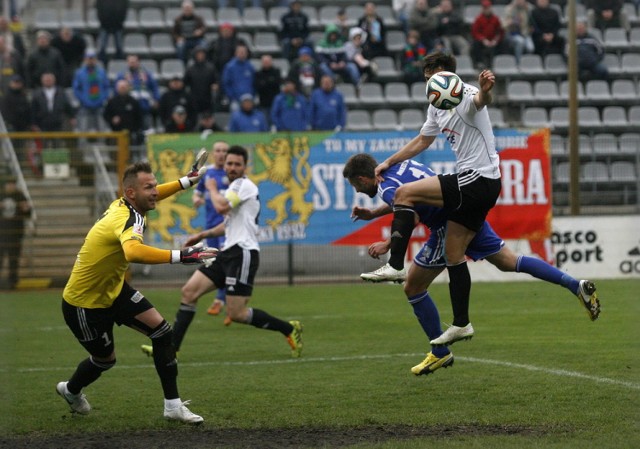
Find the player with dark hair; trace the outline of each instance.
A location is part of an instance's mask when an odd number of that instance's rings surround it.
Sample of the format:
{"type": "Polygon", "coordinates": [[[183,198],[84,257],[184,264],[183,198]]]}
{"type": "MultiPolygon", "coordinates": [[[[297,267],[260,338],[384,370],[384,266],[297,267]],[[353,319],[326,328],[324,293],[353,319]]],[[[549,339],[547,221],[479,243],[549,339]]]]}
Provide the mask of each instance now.
{"type": "MultiPolygon", "coordinates": [[[[215,141],[212,146],[212,150],[213,164],[208,167],[204,177],[200,180],[193,193],[192,200],[195,207],[199,207],[204,205],[206,218],[205,225],[207,229],[213,228],[223,221],[223,215],[218,213],[215,208],[211,199],[211,193],[207,187],[207,181],[214,178],[218,189],[224,190],[228,187],[229,181],[224,168],[224,163],[229,144],[223,141],[215,141]]],[[[223,288],[218,290],[215,298],[207,311],[208,314],[216,316],[221,312],[225,302],[225,291],[223,288]]],[[[205,240],[208,247],[218,248],[222,248],[224,241],[224,236],[210,237],[205,240]]],[[[226,325],[232,324],[230,318],[226,317],[224,323],[226,325]]]]}
{"type": "Polygon", "coordinates": [[[123,196],[113,202],[89,231],[80,250],[63,294],[62,309],[65,322],[90,356],[81,362],[69,380],[57,383],[56,390],[75,413],[88,414],[91,408],[82,390],[115,365],[116,359],[113,329],[114,324],[125,325],[150,337],[154,350],[154,362],[164,393],[164,418],[190,423],[200,423],[204,419],[189,410],[178,394],[176,352],[172,342],[172,328],[144,295],[129,285],[125,278],[130,263],[160,264],[167,263],[198,263],[217,254],[217,250],[197,247],[188,247],[181,250],[169,250],[154,248],[143,243],[147,212],[155,209],[157,202],[197,183],[206,170],[203,166],[207,153],[199,155],[190,173],[179,180],[158,185],[149,163],[139,162],[127,167],[123,177],[123,196]]]}
{"type": "MultiPolygon", "coordinates": [[[[427,290],[431,283],[445,269],[444,242],[448,214],[444,209],[425,205],[416,205],[416,219],[431,230],[429,239],[415,257],[407,275],[404,291],[427,337],[432,341],[442,334],[438,310],[427,290]]],[[[502,271],[527,273],[541,280],[563,286],[576,295],[592,320],[596,320],[601,312],[594,283],[587,280],[578,280],[537,258],[516,254],[504,245],[504,241],[494,232],[489,223],[485,221],[466,249],[466,255],[474,260],[485,259],[502,271]]],[[[362,153],[349,157],[342,174],[356,190],[373,198],[378,195],[385,203],[374,210],[355,206],[352,211],[353,219],[370,220],[391,213],[396,190],[401,186],[437,175],[427,167],[412,160],[393,165],[381,173],[382,182],[375,175],[376,161],[370,154],[362,153]]],[[[415,375],[428,374],[439,368],[453,365],[453,356],[447,347],[433,345],[423,362],[411,368],[415,375]]],[[[371,257],[378,258],[389,251],[390,239],[370,245],[368,252],[371,257]]]]}
{"type": "MultiPolygon", "coordinates": [[[[224,221],[215,227],[191,236],[186,241],[187,245],[195,244],[206,238],[224,235],[225,241],[222,250],[214,261],[198,268],[182,288],[181,300],[174,325],[174,344],[178,351],[183,339],[195,315],[197,302],[200,297],[215,289],[226,288],[227,313],[233,322],[251,325],[259,329],[278,331],[284,335],[291,349],[293,357],[300,357],[302,349],[302,324],[298,321],[284,321],[275,317],[260,309],[247,307],[253,291],[254,278],[259,266],[258,220],[260,208],[258,187],[245,175],[248,159],[247,150],[240,146],[231,146],[227,152],[225,160],[225,170],[230,183],[226,190],[217,190],[214,179],[209,179],[207,187],[211,193],[211,199],[217,211],[225,216],[224,221]]],[[[142,345],[142,351],[148,355],[155,354],[155,348],[148,345],[142,345]]]]}
{"type": "MultiPolygon", "coordinates": [[[[394,201],[394,216],[391,232],[391,256],[388,263],[372,273],[363,273],[362,278],[369,280],[393,280],[404,276],[404,256],[415,224],[416,204],[426,204],[444,208],[448,213],[445,242],[445,252],[446,264],[450,279],[449,287],[453,311],[453,323],[441,336],[434,340],[434,344],[450,345],[458,340],[472,338],[474,331],[469,319],[469,301],[471,280],[465,257],[466,248],[482,226],[489,211],[496,204],[501,188],[499,161],[487,106],[492,100],[491,91],[495,83],[495,75],[489,70],[483,70],[478,77],[480,89],[464,83],[464,93],[461,103],[452,110],[441,110],[429,105],[426,120],[417,136],[376,168],[376,176],[394,164],[415,156],[430,146],[441,132],[445,134],[456,156],[458,173],[427,177],[402,186],[396,190],[394,201]]],[[[423,72],[426,82],[433,75],[441,71],[456,72],[456,61],[454,56],[435,52],[424,59],[423,72]]]]}

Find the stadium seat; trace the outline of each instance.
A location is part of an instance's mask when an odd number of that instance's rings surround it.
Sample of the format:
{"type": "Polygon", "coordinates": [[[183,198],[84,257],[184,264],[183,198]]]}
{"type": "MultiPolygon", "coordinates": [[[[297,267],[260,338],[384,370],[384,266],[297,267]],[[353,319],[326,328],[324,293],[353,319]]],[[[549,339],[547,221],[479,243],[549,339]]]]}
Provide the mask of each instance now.
{"type": "Polygon", "coordinates": [[[255,51],[259,53],[274,54],[280,54],[282,50],[276,33],[269,31],[259,31],[255,33],[254,41],[254,45],[255,51]]]}
{"type": "Polygon", "coordinates": [[[411,85],[410,94],[413,102],[422,105],[426,105],[426,87],[424,82],[416,82],[411,85]]]}
{"type": "Polygon", "coordinates": [[[270,25],[265,12],[264,8],[256,7],[249,7],[244,10],[243,22],[244,20],[244,26],[249,28],[253,30],[264,29],[268,28],[270,25]]]}
{"type": "Polygon", "coordinates": [[[546,108],[538,107],[530,107],[524,109],[522,118],[522,122],[525,127],[536,128],[545,127],[549,125],[549,120],[546,108]]]}
{"type": "Polygon", "coordinates": [[[567,67],[566,62],[562,55],[558,54],[550,54],[545,56],[544,63],[545,69],[547,74],[552,75],[565,75],[567,72],[567,67]]]}
{"type": "Polygon", "coordinates": [[[384,24],[388,27],[396,27],[399,23],[395,16],[395,14],[391,6],[387,4],[378,4],[376,7],[377,14],[383,18],[384,24]]]}
{"type": "Polygon", "coordinates": [[[633,106],[629,108],[628,115],[628,123],[635,127],[637,127],[640,122],[640,106],[633,106]]]}
{"type": "Polygon", "coordinates": [[[83,31],[87,29],[87,24],[83,17],[83,12],[79,9],[63,9],[61,12],[61,16],[60,20],[61,26],[69,27],[75,30],[83,31]]]}
{"type": "Polygon", "coordinates": [[[549,114],[549,118],[550,126],[553,127],[565,128],[569,126],[569,112],[567,107],[559,106],[561,107],[554,107],[550,109],[549,114]]]}
{"type": "Polygon", "coordinates": [[[481,6],[477,4],[470,4],[465,6],[463,10],[463,16],[465,24],[471,25],[475,21],[476,17],[480,14],[481,10],[481,6]]]}
{"type": "Polygon", "coordinates": [[[404,32],[400,30],[388,30],[386,37],[387,48],[389,52],[396,53],[402,52],[404,48],[406,41],[404,32]]]}
{"type": "Polygon", "coordinates": [[[598,128],[602,126],[602,122],[601,120],[599,111],[597,107],[587,106],[583,106],[578,108],[578,118],[580,127],[593,128],[598,128]]]}
{"type": "Polygon", "coordinates": [[[168,30],[171,30],[174,25],[175,20],[181,13],[181,9],[177,7],[167,7],[169,8],[165,8],[165,21],[166,25],[168,28],[168,30]]]}
{"type": "Polygon", "coordinates": [[[585,163],[581,167],[581,177],[580,181],[585,183],[596,182],[608,182],[610,178],[608,168],[606,163],[597,161],[590,161],[585,163]]]}
{"type": "MultiPolygon", "coordinates": [[[[578,138],[578,144],[579,154],[582,156],[591,156],[593,152],[593,144],[592,140],[590,136],[586,134],[580,134],[578,138]]],[[[567,154],[569,151],[569,144],[570,146],[569,136],[565,141],[567,148],[567,154]]]]}
{"type": "MultiPolygon", "coordinates": [[[[625,2],[623,6],[623,10],[626,15],[629,22],[632,26],[632,34],[634,30],[640,30],[640,28],[636,28],[634,27],[640,24],[640,18],[636,9],[636,5],[630,2],[625,2]]],[[[631,37],[631,42],[634,42],[632,35],[631,37]]],[[[635,41],[636,42],[640,42],[640,39],[635,41]]],[[[638,37],[640,38],[640,34],[638,37]]]]}
{"type": "Polygon", "coordinates": [[[138,17],[140,24],[141,28],[147,30],[163,30],[166,24],[164,15],[163,11],[159,8],[153,7],[144,7],[139,10],[138,17]]]}
{"type": "MultiPolygon", "coordinates": [[[[217,21],[214,15],[214,13],[212,9],[208,8],[200,8],[195,12],[198,14],[202,17],[205,22],[206,27],[209,28],[213,28],[217,26],[217,21]]],[[[246,9],[245,12],[246,14],[246,9]]]]}
{"type": "Polygon", "coordinates": [[[121,71],[122,72],[127,69],[127,65],[125,60],[111,59],[113,60],[109,60],[107,70],[108,77],[113,81],[121,71]]]}
{"type": "Polygon", "coordinates": [[[132,30],[130,31],[138,30],[140,27],[140,23],[138,19],[138,15],[137,11],[133,9],[129,9],[126,16],[125,20],[124,25],[125,30],[132,30]]]}
{"type": "Polygon", "coordinates": [[[288,60],[284,58],[273,58],[273,66],[281,70],[281,77],[286,78],[289,72],[290,68],[290,64],[288,60]]]}
{"type": "MultiPolygon", "coordinates": [[[[565,99],[569,99],[569,89],[570,85],[568,80],[563,80],[560,84],[559,92],[560,98],[565,99]]],[[[577,84],[577,94],[579,99],[584,99],[585,96],[583,84],[579,82],[577,84]]]]}
{"type": "Polygon", "coordinates": [[[640,133],[634,133],[629,132],[620,134],[618,139],[619,143],[619,150],[621,154],[630,155],[635,155],[640,154],[640,133]]]}
{"type": "Polygon", "coordinates": [[[463,80],[472,79],[477,79],[477,73],[474,67],[470,56],[466,55],[461,55],[456,57],[457,61],[457,65],[456,72],[463,80]]]}
{"type": "Polygon", "coordinates": [[[395,63],[393,58],[389,56],[379,56],[372,59],[378,67],[377,77],[381,79],[386,79],[390,81],[394,81],[401,77],[401,73],[395,68],[395,63]]]}
{"type": "Polygon", "coordinates": [[[628,161],[616,161],[612,162],[609,168],[611,181],[616,182],[637,182],[638,178],[638,174],[635,168],[635,163],[628,161]]]}
{"type": "Polygon", "coordinates": [[[174,55],[176,50],[171,36],[169,33],[155,33],[150,35],[149,41],[150,53],[154,55],[174,55]]]}
{"type": "Polygon", "coordinates": [[[561,162],[552,167],[552,172],[555,182],[562,183],[568,183],[570,179],[570,162],[561,162]]]}
{"type": "Polygon", "coordinates": [[[218,23],[229,22],[235,27],[241,27],[243,24],[242,18],[236,8],[228,7],[221,7],[223,8],[218,8],[217,13],[217,17],[218,23]]]}
{"type": "Polygon", "coordinates": [[[534,87],[534,91],[533,95],[536,100],[549,101],[561,101],[557,83],[551,80],[540,80],[535,82],[534,87]]]}
{"type": "Polygon", "coordinates": [[[494,57],[493,64],[493,70],[497,77],[505,77],[516,76],[520,74],[520,72],[514,55],[510,54],[499,54],[494,57]]]}
{"type": "Polygon", "coordinates": [[[356,92],[355,85],[348,83],[341,83],[336,85],[336,89],[342,94],[345,102],[348,107],[353,107],[358,105],[359,101],[356,92]]]}
{"type": "Polygon", "coordinates": [[[406,84],[401,82],[391,82],[384,86],[384,96],[388,104],[404,107],[410,106],[413,102],[406,84]]]}
{"type": "Polygon", "coordinates": [[[612,98],[608,82],[603,80],[588,80],[585,85],[585,99],[589,101],[608,101],[612,99],[612,98]]]}
{"type": "Polygon", "coordinates": [[[521,58],[519,65],[519,70],[521,75],[530,78],[537,78],[544,75],[546,73],[541,56],[536,54],[524,54],[521,58]]]}
{"type": "Polygon", "coordinates": [[[226,112],[216,112],[215,114],[216,122],[220,127],[226,131],[228,131],[228,127],[230,119],[230,113],[226,112]]]}
{"type": "Polygon", "coordinates": [[[128,53],[132,53],[144,55],[148,54],[150,50],[147,40],[147,35],[140,33],[130,33],[125,35],[123,43],[124,47],[128,53]]]}
{"type": "MultiPolygon", "coordinates": [[[[526,102],[524,103],[532,102],[534,98],[532,87],[530,82],[525,80],[517,80],[508,82],[507,87],[506,94],[508,101],[519,102],[526,102]]],[[[536,95],[536,99],[538,98],[536,95]]]]}
{"type": "MultiPolygon", "coordinates": [[[[345,12],[347,19],[347,24],[350,26],[356,26],[358,19],[363,16],[364,12],[363,6],[359,5],[349,5],[345,8],[345,12]]],[[[335,21],[335,15],[334,18],[335,21]]]]}
{"type": "Polygon", "coordinates": [[[494,128],[506,128],[507,126],[506,122],[504,121],[503,110],[497,107],[492,107],[488,109],[488,110],[491,123],[494,128]]]}
{"type": "Polygon", "coordinates": [[[346,126],[347,130],[356,131],[371,131],[373,128],[371,123],[371,119],[368,111],[364,110],[351,110],[347,112],[347,121],[346,126]]]}
{"type": "Polygon", "coordinates": [[[97,12],[95,8],[92,8],[87,11],[87,21],[86,26],[87,26],[86,30],[82,31],[88,32],[92,32],[98,30],[100,26],[97,16],[97,12]]]}
{"type": "MultiPolygon", "coordinates": [[[[238,32],[237,35],[238,38],[245,42],[250,52],[256,51],[256,49],[254,45],[254,39],[252,35],[250,33],[246,32],[238,32]]],[[[279,50],[275,50],[271,53],[277,53],[278,51],[279,50]]],[[[276,56],[275,54],[272,56],[276,56]]]]}
{"type": "Polygon", "coordinates": [[[566,156],[567,152],[565,146],[564,137],[560,135],[556,134],[551,134],[550,139],[550,150],[552,156],[566,156]]]}
{"type": "Polygon", "coordinates": [[[426,114],[422,110],[418,109],[403,109],[399,115],[399,125],[402,129],[409,130],[419,130],[425,122],[426,118],[426,114]]]}
{"type": "Polygon", "coordinates": [[[60,22],[58,12],[58,10],[50,8],[39,8],[35,10],[33,25],[35,29],[54,30],[58,30],[60,27],[60,22]]]}
{"type": "Polygon", "coordinates": [[[636,26],[637,27],[632,28],[630,32],[629,39],[630,43],[633,48],[634,51],[639,51],[640,41],[640,27],[636,26]]]}
{"type": "Polygon", "coordinates": [[[165,81],[169,80],[174,76],[184,76],[184,72],[185,70],[183,62],[179,59],[173,58],[165,58],[160,63],[160,78],[165,81]]]}
{"type": "Polygon", "coordinates": [[[398,128],[397,116],[396,112],[390,109],[378,109],[373,112],[372,116],[373,126],[375,130],[394,130],[398,128]]]}
{"type": "Polygon", "coordinates": [[[309,22],[309,26],[313,28],[318,27],[320,26],[320,22],[318,16],[318,12],[315,6],[309,5],[303,5],[302,8],[302,12],[306,14],[308,16],[309,22]]]}
{"type": "Polygon", "coordinates": [[[143,59],[140,59],[140,65],[150,72],[155,78],[159,80],[159,76],[160,72],[158,62],[154,59],[147,58],[143,59]]]}
{"type": "Polygon", "coordinates": [[[614,100],[621,100],[637,102],[639,98],[636,90],[636,86],[633,80],[629,79],[617,79],[613,81],[611,87],[611,95],[614,100]]]}
{"type": "Polygon", "coordinates": [[[616,127],[627,127],[629,123],[634,123],[627,120],[627,116],[626,109],[621,106],[608,106],[603,108],[602,115],[603,126],[616,127]]]}
{"type": "Polygon", "coordinates": [[[268,16],[268,22],[271,27],[275,29],[279,29],[281,25],[281,20],[282,16],[288,12],[289,8],[285,6],[274,6],[269,9],[267,16],[268,16]]]}
{"type": "Polygon", "coordinates": [[[362,105],[377,106],[381,106],[385,104],[385,99],[382,87],[379,83],[372,83],[364,83],[360,88],[359,96],[359,100],[362,105]]]}
{"type": "Polygon", "coordinates": [[[600,134],[595,134],[592,138],[593,153],[603,155],[609,154],[613,154],[618,152],[618,141],[615,135],[611,133],[598,133],[600,134]]]}
{"type": "Polygon", "coordinates": [[[603,43],[607,51],[616,50],[626,50],[629,48],[630,44],[628,39],[626,30],[622,28],[607,28],[604,32],[603,39],[603,43]]]}
{"type": "Polygon", "coordinates": [[[607,67],[610,75],[617,75],[622,73],[620,57],[614,53],[606,53],[603,62],[607,67]]]}
{"type": "Polygon", "coordinates": [[[631,75],[635,76],[640,75],[640,54],[636,53],[632,53],[628,52],[623,54],[621,60],[621,72],[626,75],[631,75]]]}

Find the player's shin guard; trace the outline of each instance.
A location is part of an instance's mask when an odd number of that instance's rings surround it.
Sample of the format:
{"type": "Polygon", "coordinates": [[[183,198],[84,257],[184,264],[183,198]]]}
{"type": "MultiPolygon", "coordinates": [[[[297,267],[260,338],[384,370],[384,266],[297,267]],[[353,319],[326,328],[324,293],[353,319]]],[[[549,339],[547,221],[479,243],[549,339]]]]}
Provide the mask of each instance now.
{"type": "MultiPolygon", "coordinates": [[[[427,291],[425,291],[417,295],[407,298],[412,307],[415,315],[428,338],[429,341],[439,337],[442,333],[438,309],[427,291]]],[[[433,347],[431,352],[437,357],[439,358],[450,352],[447,348],[443,346],[439,347],[433,347]]]]}
{"type": "Polygon", "coordinates": [[[178,368],[177,367],[176,351],[173,342],[173,333],[171,327],[165,320],[153,330],[149,336],[152,341],[154,362],[158,375],[160,379],[165,399],[174,399],[179,398],[177,383],[178,368]]]}
{"type": "Polygon", "coordinates": [[[415,226],[415,211],[411,206],[395,205],[393,209],[394,213],[391,229],[390,257],[389,262],[390,266],[397,270],[401,270],[404,266],[404,259],[411,235],[415,226]]]}
{"type": "Polygon", "coordinates": [[[89,385],[99,378],[103,372],[108,370],[114,366],[116,362],[116,360],[109,362],[99,362],[94,360],[92,356],[80,362],[76,370],[67,385],[68,391],[73,394],[79,394],[83,388],[89,385]]]}
{"type": "Polygon", "coordinates": [[[266,312],[260,309],[250,308],[250,319],[248,324],[263,329],[278,331],[287,337],[293,330],[292,324],[272,316],[266,312]]]}
{"type": "Polygon", "coordinates": [[[457,265],[447,265],[448,272],[450,277],[449,288],[453,312],[453,326],[463,327],[469,324],[469,303],[471,284],[471,279],[466,261],[457,265]]]}
{"type": "Polygon", "coordinates": [[[177,311],[173,329],[173,344],[177,352],[179,349],[186,333],[196,313],[196,306],[184,304],[181,303],[178,312],[177,311]]]}

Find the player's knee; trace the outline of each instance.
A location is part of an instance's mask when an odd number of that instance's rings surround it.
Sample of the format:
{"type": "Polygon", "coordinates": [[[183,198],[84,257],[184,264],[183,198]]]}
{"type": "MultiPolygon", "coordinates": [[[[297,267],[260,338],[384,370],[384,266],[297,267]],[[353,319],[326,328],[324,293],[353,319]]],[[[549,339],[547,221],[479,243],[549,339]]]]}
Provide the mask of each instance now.
{"type": "Polygon", "coordinates": [[[408,298],[412,297],[424,291],[424,287],[422,287],[418,284],[411,282],[408,279],[406,283],[405,281],[404,288],[403,286],[405,296],[408,298]]]}
{"type": "Polygon", "coordinates": [[[114,358],[107,359],[91,356],[90,359],[91,363],[101,370],[102,371],[106,371],[112,368],[116,364],[116,360],[114,356],[114,358]]]}
{"type": "Polygon", "coordinates": [[[190,286],[188,282],[187,284],[186,284],[182,287],[181,292],[181,303],[186,304],[196,304],[198,299],[195,289],[190,286]]]}
{"type": "Polygon", "coordinates": [[[155,328],[149,336],[151,339],[153,348],[154,358],[166,364],[172,363],[176,357],[175,347],[173,343],[173,331],[170,325],[164,319],[163,322],[155,328]]]}
{"type": "Polygon", "coordinates": [[[402,185],[397,188],[395,193],[394,196],[394,203],[397,204],[405,204],[408,197],[407,192],[408,194],[407,189],[405,185],[402,185]]]}

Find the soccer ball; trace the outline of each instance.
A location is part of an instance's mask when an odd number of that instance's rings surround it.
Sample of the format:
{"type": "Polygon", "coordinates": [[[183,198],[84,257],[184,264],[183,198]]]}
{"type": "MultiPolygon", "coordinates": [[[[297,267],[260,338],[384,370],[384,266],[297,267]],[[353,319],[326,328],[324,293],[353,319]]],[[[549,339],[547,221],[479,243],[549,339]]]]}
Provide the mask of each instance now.
{"type": "Polygon", "coordinates": [[[443,71],[437,73],[432,76],[427,83],[426,90],[426,94],[430,104],[439,109],[448,110],[452,109],[459,105],[462,100],[464,91],[462,81],[459,76],[451,72],[443,71]]]}

